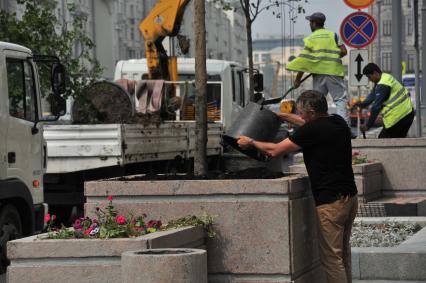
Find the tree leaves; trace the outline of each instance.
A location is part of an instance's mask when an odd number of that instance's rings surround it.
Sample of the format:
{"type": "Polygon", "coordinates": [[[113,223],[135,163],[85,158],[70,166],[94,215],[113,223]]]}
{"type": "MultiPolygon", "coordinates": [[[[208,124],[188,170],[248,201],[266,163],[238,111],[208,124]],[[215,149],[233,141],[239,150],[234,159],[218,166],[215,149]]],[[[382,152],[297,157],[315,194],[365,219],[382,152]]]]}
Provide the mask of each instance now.
{"type": "MultiPolygon", "coordinates": [[[[87,85],[100,77],[102,70],[97,60],[92,57],[92,50],[95,45],[87,35],[84,29],[86,18],[79,15],[76,11],[74,5],[68,5],[67,9],[71,16],[71,22],[65,25],[57,19],[53,11],[56,7],[56,2],[47,0],[40,1],[24,0],[18,0],[17,3],[25,7],[25,11],[21,19],[17,19],[16,14],[7,12],[3,10],[0,11],[0,26],[8,27],[0,30],[0,40],[19,44],[30,48],[34,54],[53,55],[57,56],[65,66],[67,70],[67,89],[65,95],[66,97],[70,96],[77,97],[81,94],[81,90],[87,85]]],[[[39,71],[41,78],[42,92],[43,96],[47,96],[50,91],[50,69],[39,64],[39,71]]]]}

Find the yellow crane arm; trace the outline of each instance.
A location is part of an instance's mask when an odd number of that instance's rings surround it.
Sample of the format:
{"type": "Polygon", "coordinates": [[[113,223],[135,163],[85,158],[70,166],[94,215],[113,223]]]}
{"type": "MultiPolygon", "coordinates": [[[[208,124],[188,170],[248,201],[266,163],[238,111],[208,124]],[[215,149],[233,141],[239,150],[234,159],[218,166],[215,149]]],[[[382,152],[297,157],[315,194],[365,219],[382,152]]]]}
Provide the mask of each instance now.
{"type": "Polygon", "coordinates": [[[168,79],[177,80],[177,70],[176,57],[172,58],[170,63],[167,54],[162,45],[163,39],[167,36],[176,36],[179,32],[182,19],[186,6],[191,0],[159,0],[145,19],[139,24],[139,29],[143,36],[145,41],[145,45],[149,79],[156,79],[160,78],[168,80],[168,79]]]}

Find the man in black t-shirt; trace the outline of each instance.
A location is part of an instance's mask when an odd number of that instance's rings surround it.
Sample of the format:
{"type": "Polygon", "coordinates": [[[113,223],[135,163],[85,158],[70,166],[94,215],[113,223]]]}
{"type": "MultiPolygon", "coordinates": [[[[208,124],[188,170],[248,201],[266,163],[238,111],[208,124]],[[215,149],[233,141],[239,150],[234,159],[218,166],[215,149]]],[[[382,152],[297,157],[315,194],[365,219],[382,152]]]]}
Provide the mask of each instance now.
{"type": "Polygon", "coordinates": [[[319,244],[321,260],[327,276],[328,282],[334,282],[339,283],[352,282],[351,265],[351,249],[349,241],[353,222],[358,208],[357,194],[352,167],[352,158],[351,135],[350,129],[344,119],[337,115],[328,115],[327,101],[321,93],[314,91],[304,91],[296,102],[299,115],[283,113],[277,113],[282,119],[300,126],[292,136],[276,144],[256,141],[249,137],[241,136],[238,140],[239,147],[246,148],[252,146],[273,157],[302,149],[305,163],[309,177],[317,211],[319,226],[319,244]]]}

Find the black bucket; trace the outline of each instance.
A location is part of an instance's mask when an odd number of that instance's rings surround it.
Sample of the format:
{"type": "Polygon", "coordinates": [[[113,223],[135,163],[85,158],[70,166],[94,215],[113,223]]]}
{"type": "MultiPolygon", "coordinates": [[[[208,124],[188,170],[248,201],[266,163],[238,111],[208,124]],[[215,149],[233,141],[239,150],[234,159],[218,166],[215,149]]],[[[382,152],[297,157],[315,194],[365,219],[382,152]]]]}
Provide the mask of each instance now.
{"type": "Polygon", "coordinates": [[[226,132],[223,137],[224,142],[241,152],[257,160],[263,161],[267,160],[267,156],[253,147],[247,149],[243,149],[238,146],[237,142],[238,136],[247,136],[257,141],[268,142],[274,142],[274,139],[277,134],[281,124],[281,122],[277,115],[268,109],[257,103],[250,102],[243,110],[231,126],[226,132]]]}

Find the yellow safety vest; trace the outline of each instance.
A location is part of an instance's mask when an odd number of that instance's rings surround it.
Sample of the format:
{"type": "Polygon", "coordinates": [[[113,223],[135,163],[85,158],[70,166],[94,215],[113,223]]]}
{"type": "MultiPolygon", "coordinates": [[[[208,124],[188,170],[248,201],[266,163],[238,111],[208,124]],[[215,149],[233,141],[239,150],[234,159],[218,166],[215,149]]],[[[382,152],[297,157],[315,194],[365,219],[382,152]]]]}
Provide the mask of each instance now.
{"type": "Polygon", "coordinates": [[[409,96],[409,92],[403,87],[401,83],[396,80],[392,75],[386,73],[382,73],[380,81],[376,84],[380,84],[388,86],[391,88],[391,92],[389,98],[383,103],[383,107],[381,111],[385,128],[389,128],[393,126],[413,110],[413,105],[411,100],[409,96]]]}
{"type": "Polygon", "coordinates": [[[322,28],[315,31],[310,35],[304,39],[304,48],[299,56],[289,63],[287,64],[286,69],[291,71],[304,72],[314,74],[334,75],[343,77],[345,73],[340,56],[341,51],[336,42],[335,37],[335,32],[322,28]]]}

